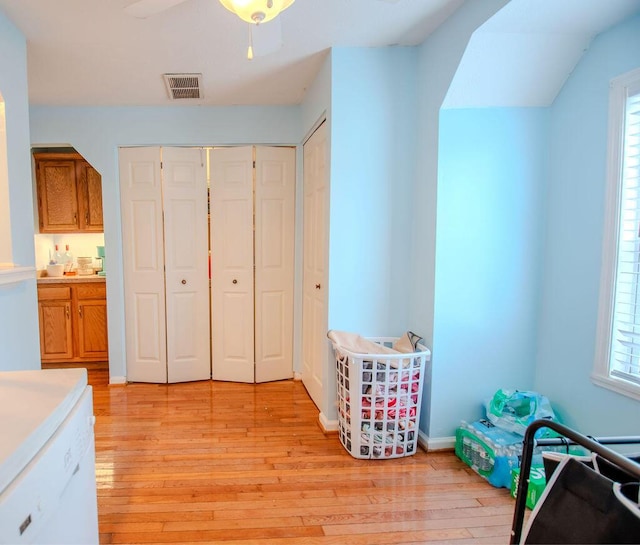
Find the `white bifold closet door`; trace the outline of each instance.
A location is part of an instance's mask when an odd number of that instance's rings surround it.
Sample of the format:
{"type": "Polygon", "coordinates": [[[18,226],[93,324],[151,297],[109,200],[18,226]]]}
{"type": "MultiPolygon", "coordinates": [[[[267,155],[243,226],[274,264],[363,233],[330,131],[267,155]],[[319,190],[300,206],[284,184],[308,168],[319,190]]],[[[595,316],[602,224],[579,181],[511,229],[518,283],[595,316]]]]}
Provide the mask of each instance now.
{"type": "Polygon", "coordinates": [[[207,189],[204,150],[197,148],[153,148],[121,148],[119,154],[120,171],[125,305],[125,330],[128,380],[160,383],[210,379],[209,324],[209,293],[207,263],[208,250],[207,231],[207,189]]]}
{"type": "Polygon", "coordinates": [[[293,316],[295,197],[295,149],[282,147],[248,147],[216,148],[210,151],[211,208],[212,375],[214,379],[253,383],[291,378],[293,374],[293,316]]]}

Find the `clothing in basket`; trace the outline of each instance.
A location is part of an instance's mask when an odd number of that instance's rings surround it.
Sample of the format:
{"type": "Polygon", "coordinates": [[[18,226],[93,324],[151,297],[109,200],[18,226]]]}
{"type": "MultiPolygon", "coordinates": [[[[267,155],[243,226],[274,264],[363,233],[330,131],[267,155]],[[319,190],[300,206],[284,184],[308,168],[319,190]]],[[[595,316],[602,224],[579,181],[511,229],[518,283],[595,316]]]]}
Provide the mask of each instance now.
{"type": "Polygon", "coordinates": [[[416,452],[417,447],[419,412],[422,396],[425,365],[430,358],[430,351],[419,343],[420,337],[410,332],[399,338],[391,337],[365,338],[353,333],[330,331],[327,335],[332,341],[336,358],[338,386],[338,423],[340,440],[347,451],[356,458],[392,458],[410,455],[416,452]]]}

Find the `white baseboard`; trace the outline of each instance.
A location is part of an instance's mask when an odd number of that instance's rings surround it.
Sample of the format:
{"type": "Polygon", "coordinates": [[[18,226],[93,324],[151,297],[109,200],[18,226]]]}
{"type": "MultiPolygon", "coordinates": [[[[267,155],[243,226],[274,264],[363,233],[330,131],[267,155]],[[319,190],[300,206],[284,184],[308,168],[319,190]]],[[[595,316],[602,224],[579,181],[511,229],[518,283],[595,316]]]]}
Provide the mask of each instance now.
{"type": "Polygon", "coordinates": [[[418,444],[425,450],[429,452],[441,450],[450,450],[454,448],[455,444],[455,436],[447,437],[434,437],[432,438],[428,436],[421,431],[418,432],[418,444]]]}
{"type": "Polygon", "coordinates": [[[324,432],[334,432],[338,431],[338,420],[328,420],[322,411],[319,415],[319,422],[321,427],[324,432]]]}
{"type": "MultiPolygon", "coordinates": [[[[452,450],[455,446],[455,436],[447,437],[439,437],[431,438],[419,430],[418,435],[418,444],[426,451],[452,450]]],[[[319,415],[319,422],[321,429],[325,432],[333,432],[338,431],[338,420],[330,420],[321,412],[319,415]]]]}
{"type": "Polygon", "coordinates": [[[298,372],[294,372],[293,375],[293,380],[300,381],[302,380],[302,374],[298,372]]]}
{"type": "Polygon", "coordinates": [[[128,383],[125,376],[111,376],[109,380],[109,384],[112,385],[120,385],[128,383]]]}

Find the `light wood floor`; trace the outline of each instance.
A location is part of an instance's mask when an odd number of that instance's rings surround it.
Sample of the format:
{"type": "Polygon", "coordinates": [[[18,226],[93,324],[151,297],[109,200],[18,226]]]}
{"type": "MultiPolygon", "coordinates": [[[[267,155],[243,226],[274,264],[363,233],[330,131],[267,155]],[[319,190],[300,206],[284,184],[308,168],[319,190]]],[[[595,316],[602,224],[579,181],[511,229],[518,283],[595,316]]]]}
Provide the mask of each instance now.
{"type": "Polygon", "coordinates": [[[287,381],[258,385],[206,382],[169,385],[132,384],[124,386],[107,386],[107,371],[93,369],[88,373],[94,396],[100,542],[104,544],[209,543],[260,544],[264,545],[311,544],[356,545],[446,543],[508,543],[514,505],[506,489],[493,488],[449,452],[427,454],[421,450],[413,456],[391,460],[366,461],[353,459],[341,446],[336,434],[324,435],[317,424],[318,413],[300,382],[287,381]]]}

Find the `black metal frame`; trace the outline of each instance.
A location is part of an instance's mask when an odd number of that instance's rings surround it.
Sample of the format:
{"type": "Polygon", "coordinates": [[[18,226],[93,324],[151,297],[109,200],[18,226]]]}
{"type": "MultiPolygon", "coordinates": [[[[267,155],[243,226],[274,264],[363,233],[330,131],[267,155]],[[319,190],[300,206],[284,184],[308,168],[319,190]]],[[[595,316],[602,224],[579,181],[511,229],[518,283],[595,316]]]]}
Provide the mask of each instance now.
{"type": "Polygon", "coordinates": [[[523,522],[526,505],[526,498],[533,453],[536,446],[579,445],[597,454],[640,479],[640,465],[626,457],[602,445],[640,444],[640,436],[626,437],[614,437],[594,438],[583,435],[561,424],[552,421],[540,419],[533,422],[527,427],[524,437],[522,459],[512,527],[510,544],[516,544],[520,542],[523,526],[523,522]],[[535,433],[542,428],[549,428],[563,436],[558,438],[535,440],[535,433]]]}

